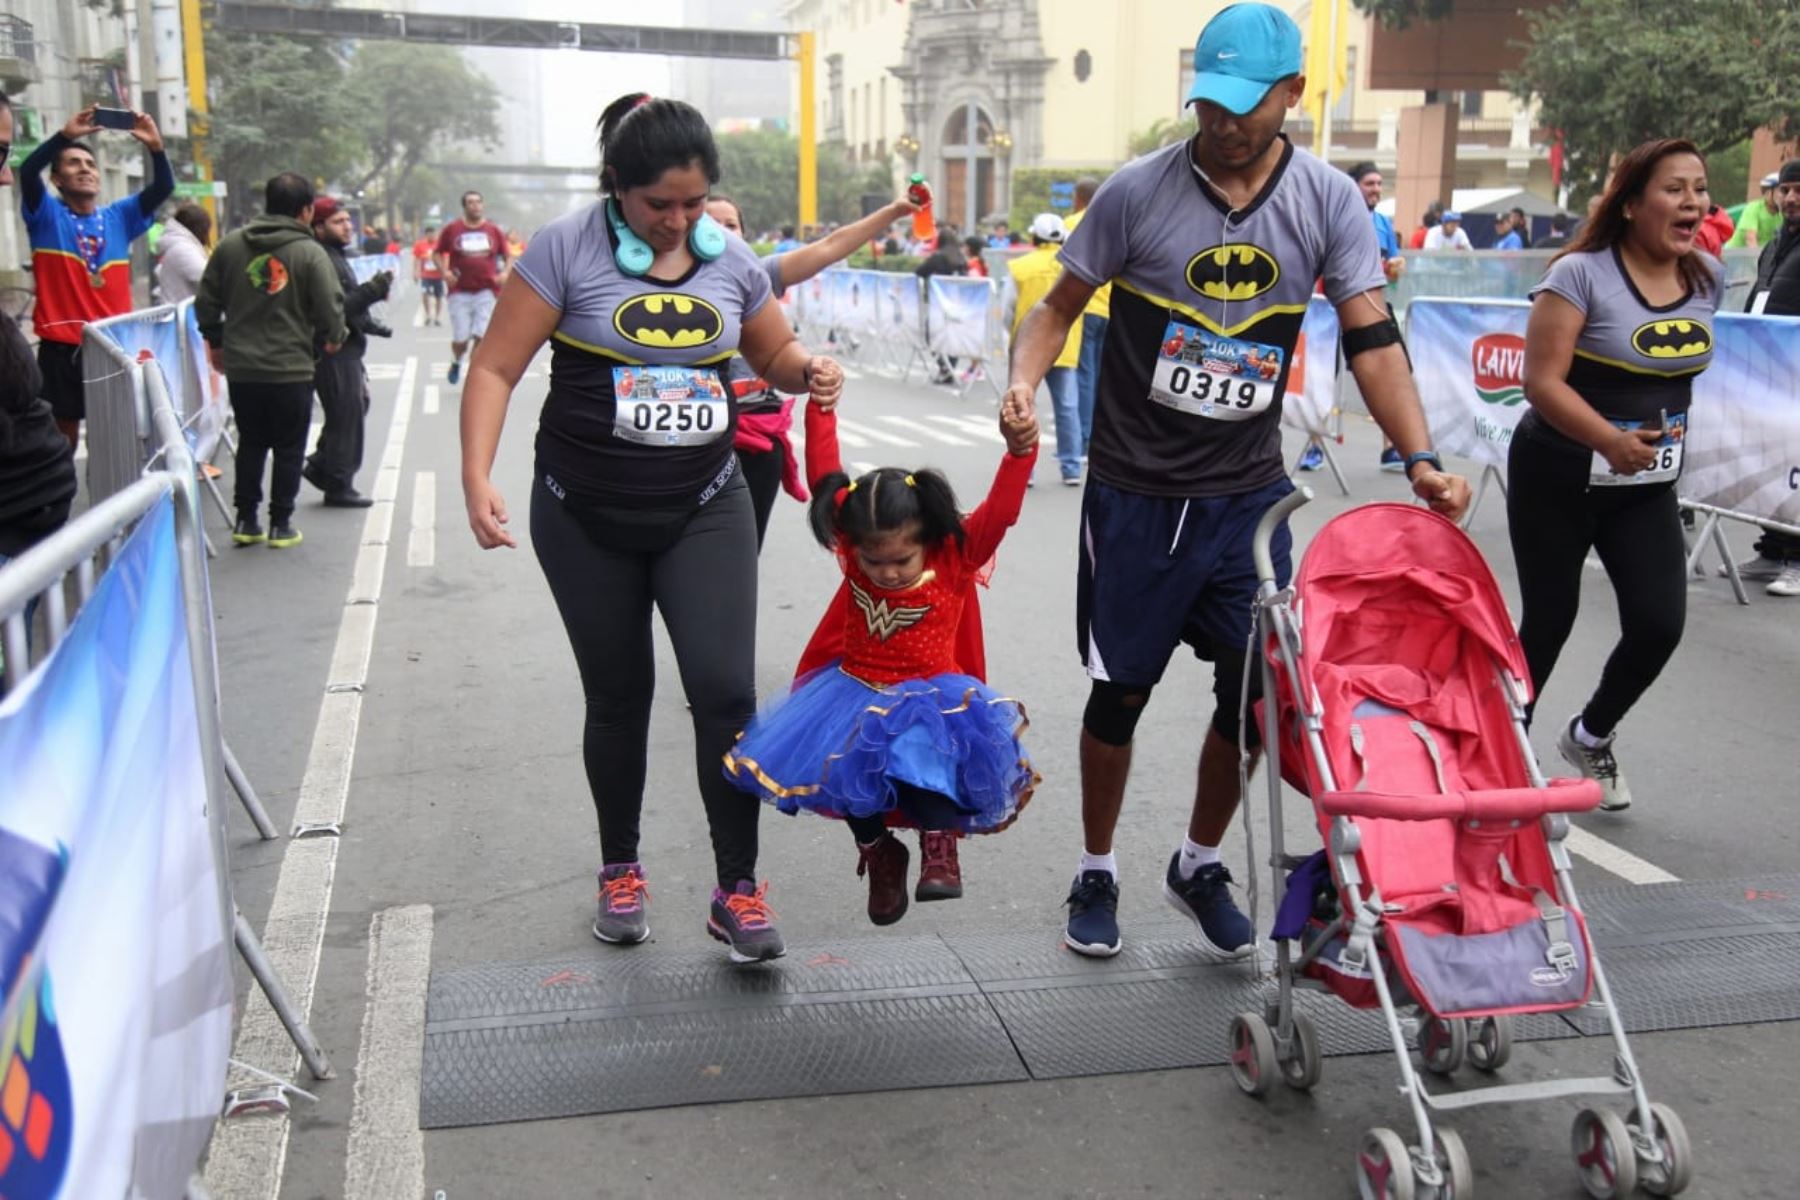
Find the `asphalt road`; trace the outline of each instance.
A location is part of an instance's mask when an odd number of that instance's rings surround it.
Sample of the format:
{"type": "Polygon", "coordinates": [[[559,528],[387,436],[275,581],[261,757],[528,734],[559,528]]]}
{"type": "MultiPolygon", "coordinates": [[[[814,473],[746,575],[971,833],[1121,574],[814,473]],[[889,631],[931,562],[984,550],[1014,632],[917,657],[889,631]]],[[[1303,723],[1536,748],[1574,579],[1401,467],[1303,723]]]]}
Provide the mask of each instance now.
{"type": "MultiPolygon", "coordinates": [[[[495,478],[512,504],[519,551],[480,551],[462,516],[455,390],[443,382],[448,330],[416,327],[398,304],[400,334],[371,353],[375,400],[363,484],[372,489],[388,432],[399,429],[396,497],[367,665],[310,1015],[340,1074],[296,1108],[275,1188],[261,1167],[244,1183],[214,1163],[214,1195],[400,1195],[346,1176],[363,1117],[355,1095],[383,1082],[355,1076],[367,1031],[372,916],[426,904],[433,969],[589,954],[602,970],[609,955],[701,949],[711,864],[681,690],[661,631],[643,843],[655,940],[636,950],[605,949],[589,936],[598,845],[580,758],[581,693],[562,629],[525,535],[531,444],[547,355],[516,395],[495,478]],[[415,381],[405,424],[391,420],[402,377],[415,381]]],[[[1333,1058],[1316,1093],[1247,1101],[1221,1069],[685,1108],[426,1133],[420,1145],[425,1196],[468,1197],[1032,1196],[1349,1196],[1355,1139],[1371,1124],[1406,1124],[1388,1057],[1333,1058]]],[[[1800,609],[1756,591],[1745,609],[1716,578],[1691,587],[1687,638],[1663,679],[1624,726],[1618,749],[1638,802],[1627,815],[1584,817],[1578,824],[1641,864],[1686,880],[1791,872],[1800,609]]],[[[965,899],[913,908],[900,933],[1035,929],[1055,940],[1080,842],[1075,745],[1086,687],[1072,637],[1078,489],[1060,487],[1048,452],[985,600],[991,680],[1025,701],[1033,721],[1028,744],[1045,781],[1026,816],[1003,836],[964,843],[965,899]]],[[[226,736],[280,824],[290,823],[308,775],[366,514],[322,509],[308,488],[299,517],[306,541],[293,551],[223,550],[213,572],[226,736]]],[[[1650,1083],[1685,1115],[1701,1166],[1692,1196],[1792,1196],[1790,1080],[1800,1068],[1800,1026],[1772,1024],[1642,1036],[1635,1044],[1650,1083]]],[[[1210,711],[1208,667],[1178,659],[1139,728],[1134,774],[1118,839],[1124,923],[1166,917],[1157,882],[1184,825],[1198,737],[1210,711]]],[[[842,410],[849,461],[942,468],[972,505],[1001,455],[991,390],[962,396],[853,367],[842,410]]],[[[790,947],[869,929],[849,838],[833,824],[766,815],[761,868],[790,947]]],[[[758,689],[780,690],[836,581],[835,564],[808,538],[801,506],[781,500],[761,563],[758,689]]],[[[1579,1195],[1566,1148],[1573,1105],[1565,1101],[1460,1120],[1483,1197],[1579,1195]]],[[[1594,572],[1576,634],[1544,699],[1546,715],[1574,711],[1611,646],[1617,627],[1604,576],[1594,572]]],[[[1404,498],[1401,481],[1376,471],[1377,432],[1354,418],[1340,450],[1354,496],[1341,498],[1327,475],[1310,477],[1321,496],[1296,519],[1298,541],[1353,502],[1404,498]]],[[[292,842],[259,843],[234,811],[233,880],[242,908],[261,930],[292,842]]],[[[1472,532],[1514,598],[1502,506],[1491,499],[1472,532]]],[[[1560,1070],[1564,1042],[1524,1045],[1520,1066],[1560,1070]]],[[[1615,872],[1578,859],[1583,884],[1619,885],[1615,872]]],[[[1225,858],[1244,879],[1243,831],[1235,828],[1225,858]]],[[[1305,829],[1311,814],[1289,797],[1289,827],[1305,829]]],[[[1546,720],[1538,748],[1555,761],[1546,720]]]]}

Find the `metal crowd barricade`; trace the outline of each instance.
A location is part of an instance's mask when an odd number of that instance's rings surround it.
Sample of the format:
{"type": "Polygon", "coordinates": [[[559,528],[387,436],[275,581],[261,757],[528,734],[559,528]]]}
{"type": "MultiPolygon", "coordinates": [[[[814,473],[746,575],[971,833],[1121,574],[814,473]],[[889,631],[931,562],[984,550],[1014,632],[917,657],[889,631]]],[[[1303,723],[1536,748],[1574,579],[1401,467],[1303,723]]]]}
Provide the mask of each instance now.
{"type": "MultiPolygon", "coordinates": [[[[109,331],[128,324],[145,325],[182,320],[186,314],[177,306],[162,306],[90,324],[84,328],[82,357],[89,451],[89,493],[92,502],[99,502],[133,484],[157,454],[166,455],[168,446],[153,436],[146,381],[153,381],[169,403],[170,416],[176,423],[175,440],[181,443],[183,459],[202,481],[230,520],[216,483],[195,464],[190,432],[205,402],[200,396],[197,372],[183,336],[175,343],[181,369],[177,376],[192,382],[186,414],[179,411],[169,394],[167,371],[142,369],[161,362],[153,356],[142,362],[120,346],[109,331]]],[[[220,733],[220,754],[228,778],[263,840],[275,840],[279,835],[249,779],[220,733]]],[[[198,528],[202,546],[210,553],[203,526],[198,528]]]]}
{"type": "MultiPolygon", "coordinates": [[[[97,395],[89,394],[89,420],[114,421],[125,415],[140,415],[154,445],[148,466],[141,466],[137,478],[105,495],[51,536],[0,568],[0,642],[5,654],[4,676],[9,692],[50,656],[67,633],[75,611],[93,595],[98,581],[118,553],[129,530],[167,494],[173,492],[175,532],[208,819],[222,918],[239,952],[314,1076],[323,1080],[333,1074],[329,1060],[266,957],[255,932],[237,908],[230,891],[228,840],[220,778],[235,768],[222,739],[211,604],[193,459],[160,373],[120,355],[119,371],[97,395]],[[33,657],[27,615],[40,602],[47,636],[33,657]],[[67,601],[71,581],[76,595],[73,610],[67,601]]],[[[102,431],[101,436],[126,445],[136,436],[135,424],[102,431]]],[[[251,794],[243,797],[266,838],[274,833],[251,794]]]]}

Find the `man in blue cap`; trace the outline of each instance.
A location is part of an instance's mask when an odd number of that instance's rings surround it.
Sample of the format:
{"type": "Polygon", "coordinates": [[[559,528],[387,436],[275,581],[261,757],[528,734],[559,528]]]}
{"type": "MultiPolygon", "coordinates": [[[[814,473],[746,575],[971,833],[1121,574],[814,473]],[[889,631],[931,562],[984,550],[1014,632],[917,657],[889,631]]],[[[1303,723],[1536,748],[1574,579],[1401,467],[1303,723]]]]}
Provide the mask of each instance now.
{"type": "MultiPolygon", "coordinates": [[[[1015,340],[1007,402],[1026,408],[1096,287],[1112,281],[1111,317],[1104,340],[1082,520],[1077,600],[1077,643],[1091,681],[1080,746],[1084,850],[1068,902],[1067,945],[1081,953],[1107,957],[1121,949],[1113,836],[1123,802],[1136,722],[1179,643],[1214,663],[1216,707],[1202,747],[1190,826],[1164,877],[1164,896],[1198,927],[1203,949],[1222,960],[1254,954],[1254,933],[1233,900],[1219,850],[1239,799],[1239,738],[1256,745],[1257,729],[1239,704],[1256,589],[1251,536],[1261,515],[1291,489],[1280,451],[1280,406],[1305,308],[1318,279],[1339,313],[1345,353],[1372,414],[1401,454],[1414,494],[1453,519],[1469,504],[1467,481],[1445,473],[1432,449],[1418,397],[1384,294],[1385,279],[1367,207],[1350,177],[1292,146],[1280,131],[1285,113],[1304,95],[1300,30],[1284,12],[1267,4],[1241,3],[1224,9],[1203,29],[1195,49],[1196,136],[1129,163],[1105,182],[1059,255],[1064,270],[1049,293],[1026,317],[1015,340]]],[[[1288,579],[1291,540],[1284,526],[1273,546],[1280,583],[1288,579]]]]}
{"type": "Polygon", "coordinates": [[[1451,209],[1442,214],[1438,225],[1427,232],[1423,248],[1428,251],[1449,249],[1453,250],[1472,251],[1473,247],[1466,231],[1462,227],[1462,213],[1451,209]]]}

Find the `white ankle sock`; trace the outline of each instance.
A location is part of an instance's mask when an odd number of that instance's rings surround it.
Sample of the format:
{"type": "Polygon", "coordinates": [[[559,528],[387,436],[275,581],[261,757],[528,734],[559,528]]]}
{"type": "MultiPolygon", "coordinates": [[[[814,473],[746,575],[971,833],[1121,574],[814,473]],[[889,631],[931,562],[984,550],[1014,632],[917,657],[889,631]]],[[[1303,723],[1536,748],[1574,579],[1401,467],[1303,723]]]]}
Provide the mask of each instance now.
{"type": "Polygon", "coordinates": [[[1082,855],[1078,869],[1078,874],[1096,870],[1108,872],[1116,881],[1118,873],[1115,855],[1111,852],[1099,855],[1084,851],[1082,855]]]}
{"type": "Polygon", "coordinates": [[[1219,847],[1215,846],[1210,847],[1201,845],[1188,838],[1184,838],[1177,864],[1178,875],[1184,880],[1191,879],[1197,870],[1204,866],[1219,863],[1221,859],[1219,847]]]}
{"type": "Polygon", "coordinates": [[[1599,749],[1609,744],[1612,739],[1596,737],[1588,731],[1582,721],[1578,717],[1573,728],[1573,736],[1580,745],[1589,749],[1599,749]]]}

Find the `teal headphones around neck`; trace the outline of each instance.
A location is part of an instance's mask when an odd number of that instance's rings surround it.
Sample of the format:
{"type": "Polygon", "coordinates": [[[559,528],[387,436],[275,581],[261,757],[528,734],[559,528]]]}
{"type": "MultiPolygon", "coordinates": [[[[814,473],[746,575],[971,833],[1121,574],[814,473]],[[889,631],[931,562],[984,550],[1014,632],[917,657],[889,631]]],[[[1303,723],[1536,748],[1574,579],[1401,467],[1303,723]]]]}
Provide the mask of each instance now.
{"type": "MultiPolygon", "coordinates": [[[[655,254],[651,246],[631,230],[614,198],[608,197],[604,202],[607,219],[617,243],[614,253],[615,263],[622,272],[633,277],[645,276],[653,265],[655,254]]],[[[726,249],[726,231],[708,215],[703,215],[690,229],[688,244],[691,251],[701,262],[710,262],[720,257],[726,249]]]]}

